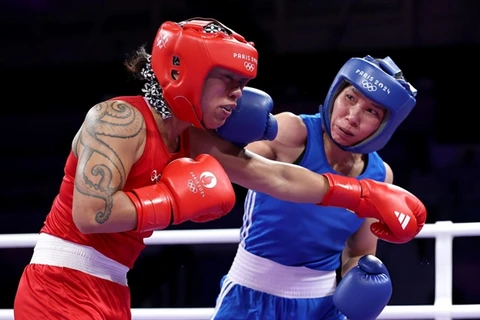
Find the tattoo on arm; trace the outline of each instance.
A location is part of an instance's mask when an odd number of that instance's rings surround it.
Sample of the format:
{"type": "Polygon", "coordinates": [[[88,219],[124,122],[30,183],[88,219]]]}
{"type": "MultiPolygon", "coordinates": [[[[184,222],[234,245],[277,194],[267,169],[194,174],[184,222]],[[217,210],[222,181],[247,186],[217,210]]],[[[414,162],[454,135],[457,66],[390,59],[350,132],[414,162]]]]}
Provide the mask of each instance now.
{"type": "Polygon", "coordinates": [[[112,212],[113,204],[113,194],[122,188],[127,177],[127,173],[123,163],[117,152],[108,142],[117,139],[130,139],[137,136],[142,130],[144,121],[140,114],[131,106],[123,102],[117,101],[107,101],[96,105],[92,109],[94,112],[95,116],[87,116],[86,120],[78,141],[82,148],[81,154],[78,155],[78,161],[84,165],[77,169],[82,171],[77,173],[77,177],[81,177],[80,181],[75,181],[75,188],[82,194],[100,199],[104,201],[104,210],[96,213],[95,219],[100,225],[108,220],[112,212]]]}

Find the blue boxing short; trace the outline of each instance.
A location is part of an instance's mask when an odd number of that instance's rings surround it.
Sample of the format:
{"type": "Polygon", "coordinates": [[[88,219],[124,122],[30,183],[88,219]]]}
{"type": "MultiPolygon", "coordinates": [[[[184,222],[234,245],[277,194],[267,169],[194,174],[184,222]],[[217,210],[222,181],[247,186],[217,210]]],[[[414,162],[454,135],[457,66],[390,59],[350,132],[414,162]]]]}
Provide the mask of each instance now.
{"type": "Polygon", "coordinates": [[[335,286],[335,276],[334,272],[317,271],[302,267],[288,267],[251,254],[240,247],[228,274],[222,278],[220,295],[218,296],[215,310],[211,320],[344,320],[345,316],[339,312],[333,304],[332,297],[335,286]]]}

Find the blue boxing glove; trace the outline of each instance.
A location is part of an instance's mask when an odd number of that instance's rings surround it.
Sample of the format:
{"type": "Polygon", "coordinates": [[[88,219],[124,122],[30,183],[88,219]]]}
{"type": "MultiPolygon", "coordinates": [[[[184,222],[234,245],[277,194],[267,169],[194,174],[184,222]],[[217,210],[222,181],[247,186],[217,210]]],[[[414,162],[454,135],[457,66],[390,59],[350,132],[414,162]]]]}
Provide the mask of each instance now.
{"type": "Polygon", "coordinates": [[[350,270],[343,278],[340,282],[333,296],[333,301],[337,309],[342,313],[350,320],[372,320],[378,317],[389,301],[392,294],[392,285],[388,271],[380,259],[372,255],[366,255],[359,259],[358,265],[350,270]]]}
{"type": "Polygon", "coordinates": [[[245,87],[242,91],[242,96],[238,99],[236,108],[232,112],[223,125],[217,129],[218,135],[223,139],[231,142],[242,147],[246,146],[251,142],[263,140],[274,140],[278,132],[278,125],[276,120],[270,112],[273,107],[273,100],[268,94],[261,90],[249,87],[245,87]]]}

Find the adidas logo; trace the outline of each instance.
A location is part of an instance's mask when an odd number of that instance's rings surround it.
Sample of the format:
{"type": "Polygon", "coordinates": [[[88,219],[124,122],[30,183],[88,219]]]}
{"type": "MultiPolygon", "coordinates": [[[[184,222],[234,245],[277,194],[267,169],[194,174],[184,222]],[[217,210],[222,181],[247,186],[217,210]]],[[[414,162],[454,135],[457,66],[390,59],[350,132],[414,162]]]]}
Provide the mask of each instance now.
{"type": "Polygon", "coordinates": [[[395,214],[398,220],[401,225],[401,226],[404,231],[410,221],[410,217],[400,212],[396,211],[394,211],[395,214]]]}

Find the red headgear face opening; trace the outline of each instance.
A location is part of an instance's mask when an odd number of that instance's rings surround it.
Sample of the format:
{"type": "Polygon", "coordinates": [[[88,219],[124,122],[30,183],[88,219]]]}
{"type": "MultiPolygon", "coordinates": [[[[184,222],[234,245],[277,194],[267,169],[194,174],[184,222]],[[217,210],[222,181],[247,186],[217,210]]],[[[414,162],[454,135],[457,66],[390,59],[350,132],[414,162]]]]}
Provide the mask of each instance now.
{"type": "Polygon", "coordinates": [[[217,67],[226,69],[248,79],[256,78],[258,63],[258,53],[253,44],[248,42],[240,35],[213,19],[194,18],[178,23],[169,21],[162,24],[156,35],[152,50],[151,63],[154,73],[163,91],[164,98],[175,117],[183,121],[191,123],[196,127],[203,128],[201,123],[202,119],[201,100],[204,82],[207,76],[212,69],[217,67]]]}

